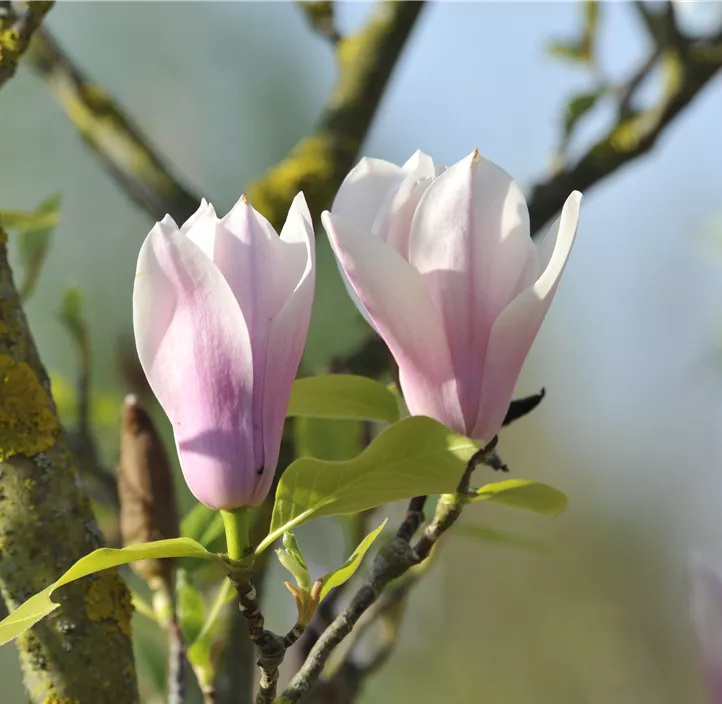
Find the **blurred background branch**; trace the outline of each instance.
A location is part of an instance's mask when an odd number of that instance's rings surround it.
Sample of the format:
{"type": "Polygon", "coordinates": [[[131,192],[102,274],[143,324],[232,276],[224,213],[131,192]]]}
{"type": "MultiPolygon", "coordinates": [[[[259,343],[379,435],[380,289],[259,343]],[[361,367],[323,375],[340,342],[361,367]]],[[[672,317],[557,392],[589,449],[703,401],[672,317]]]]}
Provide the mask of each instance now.
{"type": "Polygon", "coordinates": [[[329,40],[332,44],[336,44],[340,41],[341,37],[336,27],[334,3],[327,0],[313,1],[315,0],[301,0],[298,4],[301,10],[305,13],[310,24],[315,30],[319,34],[329,40]]]}
{"type": "MultiPolygon", "coordinates": [[[[339,184],[355,160],[399,56],[423,6],[420,2],[381,2],[368,23],[359,33],[336,40],[337,81],[314,134],[300,142],[286,160],[248,188],[252,203],[280,230],[292,199],[299,190],[303,190],[313,212],[318,212],[329,204],[339,184]]],[[[192,192],[172,174],[155,149],[117,103],[102,87],[85,76],[47,30],[38,31],[27,57],[28,65],[44,80],[76,127],[126,193],[154,219],[160,220],[167,212],[181,223],[194,212],[200,201],[200,196],[192,192]]],[[[313,25],[318,29],[327,21],[329,9],[325,3],[313,3],[303,8],[309,16],[319,18],[313,25]]]]}
{"type": "MultiPolygon", "coordinates": [[[[336,28],[332,2],[304,2],[298,3],[314,29],[334,45],[338,74],[336,84],[313,134],[299,142],[286,159],[247,188],[253,204],[279,229],[294,195],[303,189],[313,213],[329,206],[336,189],[356,159],[391,74],[423,6],[421,2],[380,2],[368,24],[359,32],[342,38],[336,28]]],[[[560,210],[566,196],[573,190],[586,190],[613,174],[621,167],[648,152],[681,111],[690,104],[722,67],[722,31],[700,40],[685,36],[677,25],[673,2],[662,3],[660,9],[640,1],[633,4],[653,42],[649,53],[624,85],[613,86],[619,109],[617,120],[582,156],[574,160],[558,159],[552,174],[532,186],[528,202],[534,235],[560,210]],[[642,110],[631,107],[646,78],[661,64],[667,76],[665,93],[656,104],[642,110]]],[[[75,125],[127,194],[155,220],[167,213],[183,222],[196,208],[201,199],[177,178],[130,118],[103,88],[85,76],[46,29],[38,30],[25,60],[47,84],[75,125]]],[[[551,49],[555,54],[586,62],[596,70],[594,40],[600,10],[596,2],[585,3],[585,21],[581,38],[573,44],[556,43],[551,49]]],[[[571,104],[563,143],[565,147],[580,121],[612,87],[603,83],[571,104]]]]}
{"type": "Polygon", "coordinates": [[[47,29],[43,28],[36,33],[26,57],[27,64],[43,79],[84,139],[98,156],[128,196],[155,219],[159,220],[168,212],[181,223],[194,212],[201,199],[188,190],[172,173],[159,154],[132,121],[102,87],[87,77],[73,62],[47,29]]]}
{"type": "Polygon", "coordinates": [[[26,4],[22,11],[17,11],[11,2],[4,1],[0,3],[0,87],[15,74],[20,57],[24,54],[28,47],[31,38],[38,29],[47,12],[52,8],[53,2],[38,1],[26,4]]]}
{"type": "MultiPolygon", "coordinates": [[[[636,11],[649,35],[651,49],[623,86],[612,86],[602,79],[594,89],[573,99],[569,104],[563,146],[567,145],[582,119],[604,98],[611,96],[617,104],[617,119],[601,138],[597,139],[581,157],[567,161],[563,152],[558,159],[553,174],[532,187],[528,203],[533,232],[538,233],[559,211],[570,192],[575,189],[587,192],[590,187],[616,173],[620,168],[647,153],[683,110],[692,103],[722,67],[722,28],[710,36],[697,39],[685,35],[678,26],[673,2],[653,3],[637,2],[629,5],[636,11]],[[635,102],[646,80],[658,68],[662,68],[663,88],[657,101],[645,108],[636,106],[635,102]]],[[[585,34],[596,30],[598,10],[585,25],[585,34]]],[[[596,68],[593,57],[565,55],[596,68]]]]}

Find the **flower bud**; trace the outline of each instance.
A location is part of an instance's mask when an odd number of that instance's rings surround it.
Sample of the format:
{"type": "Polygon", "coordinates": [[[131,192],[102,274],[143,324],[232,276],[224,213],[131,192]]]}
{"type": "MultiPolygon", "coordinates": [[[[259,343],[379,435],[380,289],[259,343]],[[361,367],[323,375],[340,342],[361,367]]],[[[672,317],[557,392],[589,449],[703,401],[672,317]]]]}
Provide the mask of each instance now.
{"type": "Polygon", "coordinates": [[[213,509],[232,509],[260,504],[269,492],[277,465],[286,409],[307,336],[315,284],[315,255],[312,222],[302,193],[293,202],[281,235],[242,197],[226,217],[218,220],[212,206],[204,201],[195,214],[179,229],[168,215],[148,234],[139,254],[133,297],[134,330],[139,359],[152,390],[172,424],[185,481],[198,500],[213,509]]]}
{"type": "Polygon", "coordinates": [[[577,191],[568,196],[560,217],[538,244],[531,240],[528,208],[520,188],[505,171],[475,152],[445,171],[437,168],[429,156],[418,152],[402,167],[377,159],[364,159],[346,176],[330,212],[323,213],[322,220],[351,293],[361,312],[382,336],[398,364],[400,384],[410,413],[435,418],[455,431],[488,443],[502,427],[521,368],[551,303],[576,234],[581,196],[577,191]]]}

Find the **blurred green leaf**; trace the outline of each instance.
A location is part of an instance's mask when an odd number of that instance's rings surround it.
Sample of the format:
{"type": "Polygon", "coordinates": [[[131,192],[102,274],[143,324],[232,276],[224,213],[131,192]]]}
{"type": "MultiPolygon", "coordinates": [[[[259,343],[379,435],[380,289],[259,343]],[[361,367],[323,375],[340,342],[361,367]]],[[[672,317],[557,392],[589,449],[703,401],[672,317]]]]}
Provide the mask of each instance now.
{"type": "Polygon", "coordinates": [[[60,417],[63,423],[70,425],[75,421],[74,415],[76,411],[77,403],[77,393],[75,387],[62,375],[59,372],[51,371],[49,373],[53,397],[60,417]]]}
{"type": "Polygon", "coordinates": [[[576,39],[551,42],[548,48],[549,53],[553,56],[579,63],[594,65],[596,57],[596,41],[601,10],[600,3],[591,0],[587,0],[583,6],[583,13],[581,35],[576,39]]]}
{"type": "Polygon", "coordinates": [[[68,288],[63,295],[58,315],[59,320],[68,331],[72,337],[81,348],[85,347],[86,341],[87,331],[83,315],[83,306],[82,291],[77,287],[73,286],[68,288]]]}
{"type": "Polygon", "coordinates": [[[133,645],[135,659],[140,674],[149,679],[155,692],[161,693],[165,691],[166,683],[167,664],[160,632],[156,625],[147,625],[154,630],[150,632],[143,628],[143,623],[134,624],[133,645]]]}
{"type": "Polygon", "coordinates": [[[19,286],[19,295],[23,301],[28,299],[35,289],[49,248],[52,234],[59,221],[60,195],[55,195],[42,202],[34,212],[6,211],[0,212],[0,220],[7,229],[16,231],[17,235],[16,239],[24,276],[19,286]]]}
{"type": "Polygon", "coordinates": [[[134,591],[131,590],[131,598],[133,606],[136,612],[153,622],[158,624],[158,618],[150,604],[142,597],[134,591]]]}
{"type": "Polygon", "coordinates": [[[224,579],[220,587],[207,619],[198,637],[192,642],[187,651],[187,657],[192,666],[201,688],[212,686],[215,676],[215,669],[213,644],[221,629],[222,623],[219,619],[223,606],[235,598],[235,592],[229,580],[224,579]]]}
{"type": "Polygon", "coordinates": [[[218,556],[209,552],[198,543],[187,538],[175,538],[130,546],[120,549],[101,548],[80,559],[63,575],[54,583],[28,599],[0,623],[0,646],[18,636],[57,608],[59,604],[53,602],[50,597],[57,588],[98,571],[144,559],[190,557],[221,561],[218,556]]]}
{"type": "Polygon", "coordinates": [[[553,56],[577,62],[586,63],[589,58],[580,42],[570,41],[554,41],[549,44],[548,51],[553,56]]]}
{"type": "Polygon", "coordinates": [[[575,96],[568,102],[565,115],[564,127],[565,137],[570,135],[578,123],[588,112],[592,110],[599,100],[605,93],[603,87],[595,90],[575,96]]]}
{"type": "MultiPolygon", "coordinates": [[[[181,535],[191,538],[197,541],[211,552],[224,552],[226,548],[224,526],[220,513],[211,509],[200,503],[196,503],[186,514],[181,523],[181,535]]],[[[204,567],[203,563],[193,560],[182,560],[182,566],[187,572],[193,572],[204,567]]]]}
{"type": "Polygon", "coordinates": [[[187,570],[179,568],[176,573],[176,590],[177,618],[186,643],[194,642],[202,630],[206,619],[204,598],[202,593],[193,582],[187,570]]]}
{"type": "Polygon", "coordinates": [[[470,458],[479,448],[478,444],[451,431],[440,423],[429,418],[419,416],[402,420],[383,431],[360,455],[348,461],[331,462],[309,458],[301,458],[292,463],[283,474],[277,489],[270,534],[262,541],[257,550],[261,552],[284,532],[315,517],[347,514],[365,510],[393,501],[424,494],[428,495],[453,492],[470,458]]]}
{"type": "Polygon", "coordinates": [[[204,538],[207,532],[212,528],[212,524],[217,520],[221,522],[221,533],[223,530],[222,520],[219,512],[211,509],[201,503],[197,503],[191,510],[186,513],[181,523],[181,534],[199,542],[205,546],[204,538]]]}
{"type": "Polygon", "coordinates": [[[398,404],[392,392],[384,385],[366,377],[340,374],[328,375],[298,379],[294,383],[286,416],[340,419],[373,420],[392,423],[398,420],[398,404]]]}
{"type": "Polygon", "coordinates": [[[13,230],[21,234],[46,229],[51,229],[57,226],[59,219],[60,194],[57,194],[52,196],[45,201],[34,211],[0,210],[0,219],[3,225],[6,229],[13,230]]]}
{"type": "Polygon", "coordinates": [[[568,506],[568,500],[564,493],[548,485],[522,479],[514,479],[489,484],[477,489],[473,501],[487,500],[513,508],[517,508],[547,515],[554,515],[563,511],[568,506]]]}
{"type": "Polygon", "coordinates": [[[455,526],[451,534],[456,536],[468,538],[486,542],[495,543],[506,546],[531,549],[545,552],[550,550],[550,546],[547,542],[534,538],[515,534],[482,525],[461,523],[455,526]]]}
{"type": "Polygon", "coordinates": [[[321,591],[319,604],[332,589],[341,585],[348,581],[354,574],[360,565],[366,553],[381,532],[384,528],[388,520],[387,518],[378,528],[367,535],[344,564],[337,570],[327,573],[323,578],[323,585],[321,591]]]}
{"type": "Polygon", "coordinates": [[[297,456],[308,456],[320,459],[334,461],[351,459],[359,454],[364,446],[363,438],[364,426],[363,421],[353,420],[336,420],[305,417],[299,417],[293,425],[294,445],[297,456]]]}

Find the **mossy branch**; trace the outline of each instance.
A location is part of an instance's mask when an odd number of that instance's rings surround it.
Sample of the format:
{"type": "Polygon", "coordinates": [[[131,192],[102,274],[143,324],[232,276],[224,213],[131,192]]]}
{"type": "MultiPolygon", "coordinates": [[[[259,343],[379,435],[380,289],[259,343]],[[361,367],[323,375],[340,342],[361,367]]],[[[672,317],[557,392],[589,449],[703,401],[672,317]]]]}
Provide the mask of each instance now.
{"type": "MultiPolygon", "coordinates": [[[[52,399],[49,381],[32,339],[7,260],[6,236],[0,227],[0,591],[10,611],[61,576],[75,561],[101,545],[102,539],[88,501],[79,484],[75,464],[52,399]]],[[[131,603],[127,588],[114,569],[79,581],[58,590],[59,609],[17,640],[29,701],[35,704],[45,704],[52,701],[103,702],[107,704],[132,704],[139,701],[130,638],[131,603]]]]}
{"type": "Polygon", "coordinates": [[[639,14],[652,42],[652,48],[628,81],[619,91],[619,118],[578,160],[558,168],[549,178],[533,186],[528,202],[533,232],[537,233],[560,211],[566,198],[574,190],[588,191],[590,187],[614,174],[622,167],[649,152],[673,122],[696,98],[722,68],[722,30],[713,36],[697,39],[684,35],[676,23],[673,4],[668,2],[656,11],[642,1],[631,5],[639,14]],[[634,109],[631,104],[646,77],[661,64],[666,85],[657,103],[645,109],[634,109]]]}
{"type": "Polygon", "coordinates": [[[10,2],[0,3],[0,87],[15,74],[20,57],[24,54],[28,47],[31,38],[38,29],[45,16],[53,6],[53,2],[36,1],[28,4],[23,12],[17,13],[10,2]]]}
{"type": "Polygon", "coordinates": [[[302,140],[282,162],[248,187],[249,197],[254,206],[268,218],[278,230],[284,224],[289,205],[299,190],[304,192],[312,213],[317,214],[329,206],[341,182],[354,163],[379,105],[392,72],[423,7],[423,2],[380,2],[367,25],[357,33],[336,41],[337,81],[324,111],[313,134],[302,140]]]}
{"type": "MultiPolygon", "coordinates": [[[[254,205],[280,229],[293,198],[299,190],[304,190],[312,212],[319,212],[329,205],[338,186],[356,158],[398,58],[423,6],[421,2],[381,2],[368,23],[360,32],[344,38],[334,37],[338,79],[314,133],[299,143],[288,157],[265,176],[249,186],[248,191],[254,205]]],[[[55,95],[68,116],[126,193],[156,220],[168,213],[182,223],[196,208],[201,199],[173,175],[158,153],[117,103],[96,83],[82,73],[47,30],[41,30],[36,35],[26,58],[28,64],[45,82],[55,95]]]]}

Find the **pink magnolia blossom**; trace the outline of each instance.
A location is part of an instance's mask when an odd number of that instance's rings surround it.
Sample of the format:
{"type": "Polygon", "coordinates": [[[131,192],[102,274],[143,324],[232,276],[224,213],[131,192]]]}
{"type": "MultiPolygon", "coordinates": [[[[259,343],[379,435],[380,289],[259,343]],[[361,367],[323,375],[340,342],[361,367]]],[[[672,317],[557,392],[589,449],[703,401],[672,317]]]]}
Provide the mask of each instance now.
{"type": "Polygon", "coordinates": [[[139,359],[153,391],[172,424],[182,469],[188,486],[199,501],[214,509],[229,509],[261,503],[269,491],[278,460],[282,431],[291,388],[299,365],[308,329],[315,286],[315,250],[312,224],[305,200],[301,193],[295,198],[279,238],[270,223],[242,197],[225,218],[218,219],[212,206],[204,200],[195,214],[179,229],[169,215],[155,225],[140,249],[133,294],[134,329],[139,359]]]}
{"type": "Polygon", "coordinates": [[[431,158],[419,151],[402,167],[377,159],[363,159],[346,177],[329,212],[324,212],[322,220],[356,305],[382,336],[399,365],[401,387],[411,414],[434,417],[455,431],[477,439],[489,441],[501,427],[521,368],[552,300],[576,234],[581,194],[575,191],[567,199],[560,217],[537,245],[531,240],[528,209],[520,188],[505,171],[475,152],[445,171],[437,168],[431,158]]]}
{"type": "Polygon", "coordinates": [[[722,573],[699,554],[694,554],[691,565],[691,594],[692,618],[698,637],[703,668],[706,675],[710,704],[722,704],[722,573]]]}

